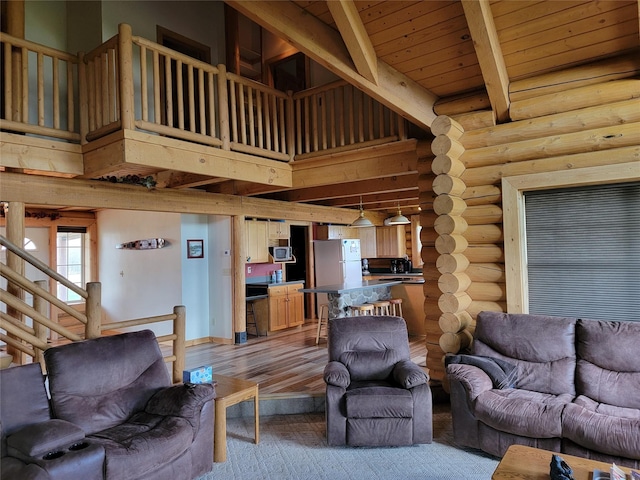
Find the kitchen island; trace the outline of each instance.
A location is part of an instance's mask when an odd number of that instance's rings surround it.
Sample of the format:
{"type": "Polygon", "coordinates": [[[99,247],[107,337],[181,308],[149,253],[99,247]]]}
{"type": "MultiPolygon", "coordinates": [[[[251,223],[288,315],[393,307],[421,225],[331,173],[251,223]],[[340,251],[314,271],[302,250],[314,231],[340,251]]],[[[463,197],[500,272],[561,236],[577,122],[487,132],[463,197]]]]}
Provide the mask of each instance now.
{"type": "Polygon", "coordinates": [[[349,306],[371,303],[381,300],[389,300],[391,297],[391,287],[403,283],[399,280],[364,280],[358,283],[317,286],[312,288],[303,288],[298,291],[305,293],[327,293],[329,304],[329,319],[349,316],[349,306]]]}

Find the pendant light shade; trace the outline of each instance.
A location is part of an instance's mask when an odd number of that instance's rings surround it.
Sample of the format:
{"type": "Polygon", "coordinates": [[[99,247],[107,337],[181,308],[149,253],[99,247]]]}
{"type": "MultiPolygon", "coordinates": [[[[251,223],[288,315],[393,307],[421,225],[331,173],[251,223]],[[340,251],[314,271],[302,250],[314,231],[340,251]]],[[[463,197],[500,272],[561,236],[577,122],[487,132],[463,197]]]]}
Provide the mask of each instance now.
{"type": "Polygon", "coordinates": [[[402,215],[399,204],[398,205],[397,215],[388,219],[386,223],[389,225],[400,225],[409,224],[411,223],[409,219],[403,215],[402,215]]]}
{"type": "Polygon", "coordinates": [[[366,227],[370,227],[374,226],[374,224],[364,216],[364,212],[362,204],[362,197],[360,197],[360,210],[359,217],[349,226],[359,228],[366,227]]]}

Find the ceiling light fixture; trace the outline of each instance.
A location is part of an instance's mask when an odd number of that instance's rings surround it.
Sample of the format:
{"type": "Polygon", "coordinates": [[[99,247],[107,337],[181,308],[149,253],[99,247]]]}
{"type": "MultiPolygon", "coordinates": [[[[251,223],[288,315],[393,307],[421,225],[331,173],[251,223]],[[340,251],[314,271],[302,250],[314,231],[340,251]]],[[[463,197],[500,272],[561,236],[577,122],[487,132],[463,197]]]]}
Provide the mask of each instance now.
{"type": "Polygon", "coordinates": [[[349,226],[358,228],[367,227],[373,227],[374,225],[371,221],[366,218],[365,219],[364,212],[362,202],[362,196],[360,196],[360,210],[359,217],[349,226]]]}
{"type": "Polygon", "coordinates": [[[388,219],[386,223],[389,225],[398,225],[411,224],[410,220],[406,217],[402,215],[399,202],[398,201],[398,206],[397,215],[388,219]]]}

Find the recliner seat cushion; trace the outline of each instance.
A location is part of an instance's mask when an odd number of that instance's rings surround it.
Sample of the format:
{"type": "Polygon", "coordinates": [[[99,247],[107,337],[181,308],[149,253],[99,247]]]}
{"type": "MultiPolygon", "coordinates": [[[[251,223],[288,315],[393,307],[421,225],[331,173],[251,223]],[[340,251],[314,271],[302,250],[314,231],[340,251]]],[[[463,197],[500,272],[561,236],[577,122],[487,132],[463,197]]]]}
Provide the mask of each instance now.
{"type": "Polygon", "coordinates": [[[558,396],[549,394],[518,389],[494,389],[482,393],[475,399],[475,416],[482,422],[498,430],[517,435],[534,438],[550,438],[562,436],[562,426],[561,415],[565,406],[571,402],[572,396],[568,394],[558,396]]]}
{"type": "MultiPolygon", "coordinates": [[[[170,463],[181,455],[190,447],[194,437],[194,428],[185,418],[156,416],[144,413],[140,413],[135,415],[125,423],[97,433],[89,437],[92,443],[100,444],[105,448],[106,456],[106,478],[137,478],[166,464],[170,463]]],[[[190,478],[190,472],[184,472],[184,478],[190,478]]]]}
{"type": "Polygon", "coordinates": [[[562,427],[564,437],[586,448],[615,456],[638,459],[640,455],[640,409],[620,407],[600,403],[584,396],[580,396],[571,404],[567,405],[563,415],[562,427]]]}
{"type": "Polygon", "coordinates": [[[409,390],[387,386],[374,386],[370,387],[355,388],[347,391],[345,395],[346,416],[349,418],[411,418],[413,414],[413,398],[409,390]]]}

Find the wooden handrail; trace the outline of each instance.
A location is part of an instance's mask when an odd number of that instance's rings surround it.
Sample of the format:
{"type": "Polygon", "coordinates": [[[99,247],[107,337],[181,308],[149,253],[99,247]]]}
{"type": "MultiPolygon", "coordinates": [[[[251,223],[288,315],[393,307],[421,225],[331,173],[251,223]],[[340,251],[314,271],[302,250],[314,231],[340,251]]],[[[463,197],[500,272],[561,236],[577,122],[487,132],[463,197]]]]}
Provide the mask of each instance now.
{"type": "Polygon", "coordinates": [[[0,244],[4,246],[8,250],[15,254],[35,267],[39,270],[60,283],[77,294],[82,298],[87,299],[88,295],[86,291],[79,287],[57,272],[53,270],[46,264],[27,252],[23,250],[14,244],[5,237],[0,234],[0,244]]]}

